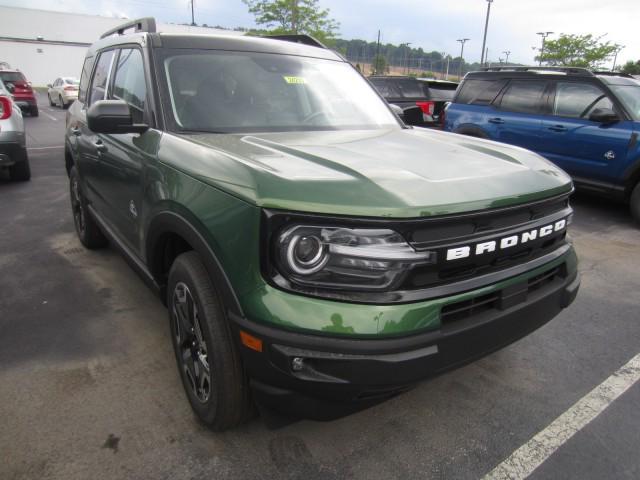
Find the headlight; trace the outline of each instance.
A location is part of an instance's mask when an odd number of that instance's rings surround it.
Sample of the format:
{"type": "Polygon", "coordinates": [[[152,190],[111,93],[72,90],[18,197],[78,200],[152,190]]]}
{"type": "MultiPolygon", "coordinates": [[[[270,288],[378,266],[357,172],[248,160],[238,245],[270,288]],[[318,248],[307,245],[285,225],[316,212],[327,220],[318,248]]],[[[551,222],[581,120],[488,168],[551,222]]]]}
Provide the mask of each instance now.
{"type": "Polygon", "coordinates": [[[418,252],[411,247],[400,234],[388,229],[352,229],[348,228],[298,225],[287,229],[275,239],[276,266],[280,273],[291,282],[307,287],[372,291],[393,289],[402,280],[407,272],[415,266],[431,263],[436,259],[432,252],[418,252]]]}

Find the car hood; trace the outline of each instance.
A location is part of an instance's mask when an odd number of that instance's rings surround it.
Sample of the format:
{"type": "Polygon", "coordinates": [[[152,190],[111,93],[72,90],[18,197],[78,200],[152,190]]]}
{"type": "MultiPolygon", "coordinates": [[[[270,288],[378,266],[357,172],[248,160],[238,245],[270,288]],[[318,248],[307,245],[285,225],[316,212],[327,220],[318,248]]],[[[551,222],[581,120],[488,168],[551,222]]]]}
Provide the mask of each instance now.
{"type": "Polygon", "coordinates": [[[308,212],[363,216],[411,218],[471,211],[505,206],[532,201],[567,192],[572,189],[571,179],[561,170],[538,155],[521,148],[444,132],[415,128],[361,131],[298,132],[283,133],[166,135],[159,152],[160,160],[205,182],[262,207],[308,212]]]}

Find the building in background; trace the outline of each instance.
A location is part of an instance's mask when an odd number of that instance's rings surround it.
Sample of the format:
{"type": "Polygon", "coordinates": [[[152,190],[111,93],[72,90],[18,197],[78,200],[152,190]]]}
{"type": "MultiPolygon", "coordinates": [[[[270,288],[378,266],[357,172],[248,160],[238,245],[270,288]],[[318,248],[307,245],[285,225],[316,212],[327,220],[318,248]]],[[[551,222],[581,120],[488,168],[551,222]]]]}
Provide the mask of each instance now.
{"type": "MultiPolygon", "coordinates": [[[[0,32],[0,62],[7,62],[11,67],[21,70],[34,86],[45,86],[59,77],[79,77],[87,48],[105,32],[127,21],[123,19],[80,14],[0,6],[0,17],[2,25],[0,32]]],[[[159,32],[176,33],[223,34],[238,35],[242,32],[176,24],[158,24],[157,28],[159,32]]]]}

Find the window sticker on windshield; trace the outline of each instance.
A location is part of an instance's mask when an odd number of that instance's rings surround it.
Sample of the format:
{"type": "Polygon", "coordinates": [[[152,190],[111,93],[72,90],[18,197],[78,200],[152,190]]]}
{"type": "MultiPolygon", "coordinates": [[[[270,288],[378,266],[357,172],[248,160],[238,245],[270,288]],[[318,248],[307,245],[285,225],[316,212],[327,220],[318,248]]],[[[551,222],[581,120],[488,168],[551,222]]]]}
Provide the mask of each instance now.
{"type": "Polygon", "coordinates": [[[302,77],[292,76],[283,76],[284,79],[286,83],[291,84],[306,84],[306,79],[302,77]]]}

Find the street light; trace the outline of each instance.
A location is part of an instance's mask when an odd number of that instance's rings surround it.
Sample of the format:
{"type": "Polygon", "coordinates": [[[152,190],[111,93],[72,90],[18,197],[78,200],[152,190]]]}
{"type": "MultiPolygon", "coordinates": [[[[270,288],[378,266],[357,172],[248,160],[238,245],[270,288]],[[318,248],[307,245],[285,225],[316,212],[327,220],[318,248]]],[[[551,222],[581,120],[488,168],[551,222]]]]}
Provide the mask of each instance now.
{"type": "Polygon", "coordinates": [[[485,65],[484,64],[486,60],[485,53],[486,40],[489,20],[491,3],[494,1],[492,0],[486,0],[487,2],[487,9],[485,25],[483,40],[482,48],[481,61],[481,65],[485,65]]]}
{"type": "Polygon", "coordinates": [[[461,52],[460,56],[459,73],[459,79],[461,79],[462,75],[462,67],[464,60],[463,58],[464,46],[465,43],[471,39],[467,38],[464,38],[462,39],[457,39],[456,41],[461,43],[461,52]]]}
{"type": "Polygon", "coordinates": [[[626,47],[621,45],[616,48],[615,53],[613,64],[611,71],[615,71],[615,69],[618,53],[621,51],[626,47]]]}
{"type": "Polygon", "coordinates": [[[554,33],[554,32],[549,31],[547,32],[537,32],[537,35],[540,35],[542,38],[542,45],[540,50],[539,65],[540,67],[542,62],[542,57],[544,53],[544,51],[545,41],[548,36],[554,33]]]}
{"type": "Polygon", "coordinates": [[[506,57],[505,60],[505,64],[508,64],[508,60],[511,52],[509,51],[504,51],[501,53],[504,53],[506,57]]]}

